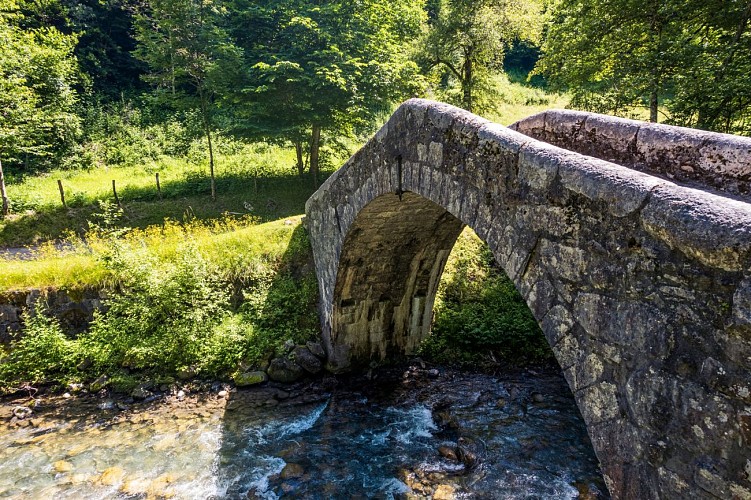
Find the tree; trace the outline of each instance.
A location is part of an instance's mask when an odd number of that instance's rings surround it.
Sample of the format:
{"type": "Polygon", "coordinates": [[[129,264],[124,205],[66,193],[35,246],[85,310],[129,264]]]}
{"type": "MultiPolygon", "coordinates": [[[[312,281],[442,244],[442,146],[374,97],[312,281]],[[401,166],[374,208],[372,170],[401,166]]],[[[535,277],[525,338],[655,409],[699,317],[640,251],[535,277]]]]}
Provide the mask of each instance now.
{"type": "Polygon", "coordinates": [[[0,195],[2,199],[2,215],[8,215],[9,203],[5,187],[3,166],[7,166],[19,172],[47,167],[58,162],[63,157],[79,134],[79,119],[72,111],[78,99],[73,88],[77,73],[76,59],[72,54],[76,37],[60,33],[56,28],[22,29],[16,25],[21,18],[18,13],[17,4],[11,2],[5,6],[7,10],[0,12],[0,46],[4,48],[0,53],[0,195]]]}
{"type": "Polygon", "coordinates": [[[425,69],[441,68],[449,73],[443,75],[444,84],[450,84],[451,78],[458,82],[462,94],[458,104],[470,111],[477,107],[478,93],[485,87],[491,71],[502,69],[504,51],[516,40],[535,41],[539,39],[542,24],[540,20],[541,4],[535,1],[515,0],[444,0],[438,3],[436,15],[423,42],[423,48],[419,58],[425,69]]]}
{"type": "Polygon", "coordinates": [[[543,49],[543,54],[538,67],[548,78],[553,89],[570,89],[573,93],[572,105],[602,112],[622,113],[629,108],[646,104],[649,108],[651,121],[658,121],[658,101],[670,91],[673,77],[681,64],[674,47],[686,43],[685,18],[680,16],[682,0],[560,0],[554,6],[543,49]]]}
{"type": "Polygon", "coordinates": [[[166,101],[178,107],[197,108],[200,112],[203,124],[203,132],[208,145],[212,200],[216,200],[215,162],[212,138],[213,116],[218,90],[225,71],[231,73],[236,65],[235,58],[237,54],[224,31],[218,25],[223,12],[221,5],[210,0],[150,0],[147,7],[136,16],[136,38],[138,42],[135,56],[148,64],[149,72],[142,77],[155,87],[158,95],[166,101]]]}
{"type": "Polygon", "coordinates": [[[712,1],[700,2],[696,0],[689,8],[700,20],[694,28],[691,43],[684,51],[683,60],[688,62],[676,76],[674,97],[668,104],[671,114],[671,121],[681,125],[751,135],[751,57],[751,1],[712,1]]]}
{"type": "Polygon", "coordinates": [[[553,5],[537,71],[546,75],[553,89],[571,91],[573,106],[595,111],[625,114],[633,107],[648,106],[651,121],[657,121],[661,102],[668,112],[668,121],[679,124],[724,131],[751,129],[751,83],[747,77],[751,64],[751,1],[693,0],[557,0],[553,5]]]}
{"type": "Polygon", "coordinates": [[[360,2],[336,1],[269,0],[258,2],[235,0],[232,33],[244,51],[247,71],[235,97],[236,105],[246,107],[247,113],[235,124],[246,133],[261,137],[281,137],[295,144],[300,172],[303,168],[304,136],[308,136],[310,170],[316,183],[319,169],[319,155],[322,131],[329,130],[341,134],[348,134],[361,127],[380,111],[389,109],[394,99],[402,95],[417,69],[407,58],[406,43],[418,34],[425,15],[422,0],[396,1],[364,0],[360,2]]]}
{"type": "Polygon", "coordinates": [[[133,21],[133,10],[131,6],[136,0],[19,0],[19,10],[23,16],[17,25],[24,29],[37,29],[47,27],[54,27],[62,33],[75,35],[78,41],[74,50],[83,77],[79,83],[79,91],[84,95],[100,101],[120,99],[123,92],[142,89],[143,85],[140,76],[144,70],[143,64],[134,57],[132,53],[136,44],[132,35],[133,21]]]}

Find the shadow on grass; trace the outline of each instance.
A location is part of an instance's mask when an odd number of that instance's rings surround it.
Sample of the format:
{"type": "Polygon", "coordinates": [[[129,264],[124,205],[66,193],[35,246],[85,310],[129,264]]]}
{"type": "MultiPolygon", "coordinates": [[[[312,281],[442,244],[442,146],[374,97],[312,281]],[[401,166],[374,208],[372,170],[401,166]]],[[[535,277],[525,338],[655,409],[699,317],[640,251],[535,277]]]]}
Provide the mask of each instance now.
{"type": "Polygon", "coordinates": [[[253,326],[253,345],[248,346],[247,359],[258,366],[262,362],[267,360],[272,353],[280,353],[285,342],[290,339],[296,344],[303,344],[307,341],[317,339],[320,335],[320,322],[317,308],[319,293],[313,260],[312,249],[305,229],[300,224],[292,234],[289,244],[274,273],[266,277],[251,278],[235,285],[240,292],[234,296],[233,305],[253,326]]]}
{"type": "MultiPolygon", "coordinates": [[[[125,214],[125,218],[116,224],[120,227],[131,227],[144,228],[151,225],[163,223],[164,219],[181,220],[188,218],[203,220],[217,219],[225,215],[238,216],[258,216],[260,223],[303,213],[306,199],[316,190],[311,175],[301,177],[295,173],[291,173],[253,177],[244,173],[226,173],[216,178],[217,199],[213,202],[210,197],[210,179],[205,175],[186,175],[183,179],[163,181],[160,198],[155,186],[145,187],[124,187],[117,192],[125,214]]],[[[88,229],[92,215],[101,211],[94,199],[92,203],[74,203],[67,209],[61,206],[47,206],[36,212],[12,216],[4,221],[0,219],[0,247],[14,247],[36,245],[51,240],[58,240],[70,232],[81,235],[88,229]]],[[[114,201],[112,193],[100,200],[114,201]]],[[[330,172],[322,174],[323,180],[330,172]]]]}

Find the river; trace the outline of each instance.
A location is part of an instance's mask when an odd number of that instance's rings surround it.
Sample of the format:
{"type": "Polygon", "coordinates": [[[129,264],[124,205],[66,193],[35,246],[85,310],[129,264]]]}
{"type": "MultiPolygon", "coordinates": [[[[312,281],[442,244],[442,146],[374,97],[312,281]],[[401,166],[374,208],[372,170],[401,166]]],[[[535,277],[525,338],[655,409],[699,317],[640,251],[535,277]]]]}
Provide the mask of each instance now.
{"type": "Polygon", "coordinates": [[[216,384],[195,384],[179,392],[175,386],[153,401],[137,403],[113,399],[106,394],[59,398],[39,398],[31,413],[18,409],[19,401],[5,403],[0,442],[0,498],[434,498],[496,498],[500,499],[567,498],[608,498],[586,430],[564,378],[556,370],[525,370],[497,375],[415,366],[385,369],[365,376],[346,378],[330,377],[291,385],[224,391],[216,384]],[[25,422],[8,423],[14,409],[25,422]]]}

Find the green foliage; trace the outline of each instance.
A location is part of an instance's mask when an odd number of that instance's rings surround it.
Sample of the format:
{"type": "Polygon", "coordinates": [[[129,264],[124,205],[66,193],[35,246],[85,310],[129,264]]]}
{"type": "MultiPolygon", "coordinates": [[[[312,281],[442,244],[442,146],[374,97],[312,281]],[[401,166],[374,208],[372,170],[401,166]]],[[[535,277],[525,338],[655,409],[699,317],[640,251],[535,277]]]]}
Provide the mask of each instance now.
{"type": "Polygon", "coordinates": [[[425,70],[431,71],[438,83],[437,88],[439,96],[470,111],[481,112],[492,110],[495,99],[493,75],[501,70],[505,52],[516,40],[538,41],[542,27],[540,13],[542,6],[541,2],[516,0],[444,0],[438,3],[436,16],[422,41],[418,59],[425,70]]]}
{"type": "Polygon", "coordinates": [[[87,139],[78,152],[80,167],[103,166],[115,166],[134,167],[159,160],[163,156],[182,156],[186,154],[193,139],[196,135],[196,117],[189,113],[179,113],[167,118],[148,116],[147,106],[131,101],[92,106],[87,109],[85,123],[87,139]]]}
{"type": "Polygon", "coordinates": [[[331,130],[338,134],[350,135],[370,123],[375,115],[390,108],[394,100],[410,94],[415,90],[416,68],[407,56],[406,48],[410,39],[418,34],[424,17],[421,0],[398,1],[367,0],[360,2],[337,1],[314,3],[297,0],[280,0],[258,3],[245,0],[235,0],[231,8],[236,14],[229,19],[233,36],[244,53],[246,73],[237,75],[239,79],[230,95],[236,108],[233,131],[254,137],[283,138],[296,143],[300,149],[298,167],[303,169],[302,146],[310,142],[310,171],[315,175],[318,169],[318,150],[322,130],[331,130]]]}
{"type": "Polygon", "coordinates": [[[35,314],[25,314],[23,318],[25,325],[23,333],[10,344],[8,351],[0,362],[0,386],[6,388],[16,387],[28,384],[38,384],[56,381],[65,381],[74,371],[79,358],[75,340],[71,340],[64,334],[58,321],[47,316],[43,302],[39,300],[36,304],[35,314]]]}
{"type": "Polygon", "coordinates": [[[278,268],[259,267],[255,272],[243,280],[246,284],[243,291],[244,300],[241,309],[244,318],[254,327],[254,344],[246,356],[251,359],[259,359],[267,352],[279,349],[288,338],[298,343],[314,339],[320,330],[319,320],[316,307],[318,299],[318,285],[312,269],[312,256],[310,252],[310,244],[302,228],[298,228],[294,232],[278,268]]]}
{"type": "Polygon", "coordinates": [[[435,317],[431,335],[421,347],[421,353],[442,362],[472,364],[493,359],[513,364],[546,360],[552,357],[552,351],[525,302],[506,275],[498,268],[488,247],[469,231],[465,231],[456,244],[449,259],[440,284],[434,309],[435,317]]]}
{"type": "Polygon", "coordinates": [[[218,272],[194,247],[189,246],[179,253],[177,259],[170,263],[160,262],[145,253],[135,251],[123,252],[116,246],[111,255],[106,256],[106,266],[117,276],[121,292],[108,299],[106,312],[96,316],[88,333],[80,337],[83,352],[93,363],[96,369],[103,372],[118,367],[141,370],[158,368],[168,373],[193,365],[212,366],[214,361],[205,351],[205,345],[217,344],[215,328],[229,310],[229,295],[226,286],[217,278],[218,272]]]}
{"type": "Polygon", "coordinates": [[[244,358],[253,361],[261,360],[268,352],[279,351],[285,340],[292,339],[296,344],[315,339],[320,329],[316,308],[318,293],[317,282],[312,274],[301,279],[284,272],[277,275],[258,276],[244,292],[244,300],[241,310],[244,320],[253,327],[253,344],[249,346],[244,358]]]}
{"type": "Polygon", "coordinates": [[[658,121],[661,103],[667,108],[669,121],[677,124],[728,132],[751,133],[751,84],[746,76],[751,66],[751,3],[693,0],[671,0],[659,2],[645,2],[634,0],[560,0],[553,2],[538,71],[544,74],[555,89],[569,90],[572,94],[572,105],[583,109],[629,116],[635,107],[648,107],[651,121],[658,121]]]}
{"type": "Polygon", "coordinates": [[[64,34],[53,28],[43,28],[24,30],[10,23],[7,18],[0,15],[0,118],[0,159],[10,171],[39,170],[59,163],[78,137],[80,119],[74,112],[77,96],[73,87],[77,74],[76,60],[72,53],[77,39],[73,36],[64,34]]]}
{"type": "MultiPolygon", "coordinates": [[[[184,369],[201,376],[222,377],[232,373],[240,362],[255,364],[290,339],[301,342],[314,338],[319,330],[317,311],[318,289],[313,270],[310,244],[297,219],[296,223],[276,223],[244,228],[231,220],[209,224],[196,222],[183,226],[172,224],[144,231],[134,230],[117,238],[108,233],[102,240],[98,232],[88,234],[85,250],[99,256],[99,262],[106,270],[107,299],[105,312],[98,313],[88,331],[73,339],[66,338],[56,322],[38,314],[27,318],[27,327],[0,365],[0,384],[7,388],[22,383],[64,382],[69,379],[91,380],[103,374],[110,376],[112,387],[127,390],[144,377],[171,376],[184,369]]],[[[108,219],[117,218],[117,207],[105,204],[102,208],[102,226],[109,226],[108,219]]],[[[64,272],[70,272],[78,256],[69,254],[63,258],[64,272]]],[[[21,264],[23,276],[39,261],[30,261],[21,264]]],[[[92,279],[90,271],[82,279],[92,279]]]]}

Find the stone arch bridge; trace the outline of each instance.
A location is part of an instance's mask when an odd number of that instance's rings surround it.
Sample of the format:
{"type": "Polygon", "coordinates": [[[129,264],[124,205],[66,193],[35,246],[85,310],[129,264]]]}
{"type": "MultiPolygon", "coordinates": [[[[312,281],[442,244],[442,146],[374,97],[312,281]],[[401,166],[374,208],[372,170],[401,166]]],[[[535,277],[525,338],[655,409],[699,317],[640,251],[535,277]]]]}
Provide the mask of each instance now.
{"type": "Polygon", "coordinates": [[[306,212],[320,289],[323,338],[331,370],[345,370],[410,351],[428,334],[437,284],[454,241],[466,224],[484,239],[529,306],[546,335],[581,410],[611,493],[617,498],[751,498],[751,186],[751,140],[736,137],[568,111],[548,111],[506,128],[445,104],[413,99],[403,104],[377,134],[307,201],[306,212]]]}

